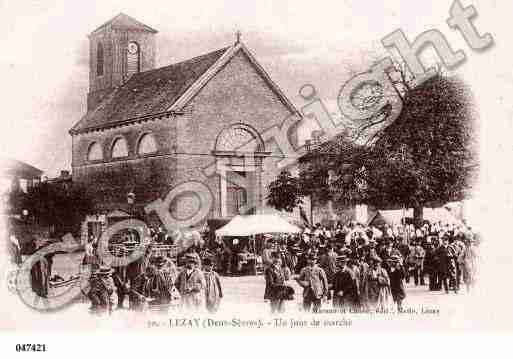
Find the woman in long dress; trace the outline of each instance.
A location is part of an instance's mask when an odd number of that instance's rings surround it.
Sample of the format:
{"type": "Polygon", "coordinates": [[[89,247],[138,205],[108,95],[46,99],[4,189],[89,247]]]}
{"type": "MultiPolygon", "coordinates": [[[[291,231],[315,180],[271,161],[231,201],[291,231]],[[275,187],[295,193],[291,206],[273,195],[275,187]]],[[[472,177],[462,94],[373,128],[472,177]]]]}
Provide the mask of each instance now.
{"type": "Polygon", "coordinates": [[[364,286],[366,302],[370,310],[384,310],[390,308],[392,303],[390,288],[390,280],[388,274],[385,269],[381,267],[381,259],[377,256],[372,256],[370,259],[370,265],[365,276],[364,286]]]}
{"type": "Polygon", "coordinates": [[[463,280],[466,286],[467,292],[469,292],[476,282],[478,257],[476,249],[472,242],[470,238],[465,238],[465,248],[462,254],[462,270],[463,280]]]}

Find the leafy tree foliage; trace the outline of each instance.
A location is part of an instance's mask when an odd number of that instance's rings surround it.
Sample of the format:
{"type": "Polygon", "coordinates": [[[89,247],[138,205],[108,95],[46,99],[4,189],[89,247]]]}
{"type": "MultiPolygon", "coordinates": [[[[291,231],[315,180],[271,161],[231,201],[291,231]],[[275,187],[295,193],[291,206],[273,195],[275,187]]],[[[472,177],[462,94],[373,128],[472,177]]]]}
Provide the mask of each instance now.
{"type": "Polygon", "coordinates": [[[292,176],[289,171],[282,171],[278,176],[275,181],[271,182],[268,187],[269,193],[267,200],[267,204],[278,210],[284,210],[291,213],[296,206],[302,203],[300,192],[300,185],[298,179],[292,176]]]}
{"type": "MultiPolygon", "coordinates": [[[[311,195],[320,203],[331,200],[340,205],[349,205],[364,203],[383,208],[405,206],[414,208],[417,221],[421,219],[421,207],[428,205],[441,205],[447,202],[461,200],[468,196],[478,173],[477,154],[477,143],[475,127],[476,114],[474,110],[470,91],[460,79],[437,74],[422,84],[405,92],[403,100],[403,108],[399,117],[377,135],[371,145],[358,146],[346,135],[341,135],[311,151],[301,159],[299,180],[300,186],[299,195],[311,195]]],[[[291,198],[289,204],[298,199],[291,198]]]]}
{"type": "Polygon", "coordinates": [[[149,159],[143,163],[136,165],[128,163],[123,163],[116,166],[108,167],[93,171],[88,174],[87,183],[92,185],[88,185],[87,190],[88,196],[93,199],[96,211],[107,211],[111,210],[113,205],[120,209],[129,210],[127,202],[127,195],[130,191],[135,194],[136,204],[146,203],[166,195],[170,188],[169,184],[171,180],[173,166],[170,163],[155,161],[149,159]]]}
{"type": "Polygon", "coordinates": [[[81,223],[84,219],[85,215],[92,212],[93,206],[92,202],[83,188],[75,184],[66,186],[44,182],[37,186],[31,188],[24,197],[24,208],[28,210],[29,215],[40,225],[45,226],[52,229],[51,234],[59,236],[68,232],[79,233],[81,223]]]}

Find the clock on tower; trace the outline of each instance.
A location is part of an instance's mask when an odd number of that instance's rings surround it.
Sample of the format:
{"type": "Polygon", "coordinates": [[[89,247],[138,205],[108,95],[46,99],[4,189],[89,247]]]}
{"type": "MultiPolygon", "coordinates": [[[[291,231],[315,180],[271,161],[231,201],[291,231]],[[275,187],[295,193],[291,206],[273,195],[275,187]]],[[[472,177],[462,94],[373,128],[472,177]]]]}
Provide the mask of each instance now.
{"type": "Polygon", "coordinates": [[[127,52],[127,69],[126,74],[127,78],[131,77],[134,74],[140,72],[140,63],[139,65],[140,60],[139,45],[135,42],[133,41],[128,43],[127,52]]]}
{"type": "Polygon", "coordinates": [[[130,42],[128,45],[128,53],[134,55],[132,54],[137,54],[139,50],[138,44],[134,42],[130,42]]]}

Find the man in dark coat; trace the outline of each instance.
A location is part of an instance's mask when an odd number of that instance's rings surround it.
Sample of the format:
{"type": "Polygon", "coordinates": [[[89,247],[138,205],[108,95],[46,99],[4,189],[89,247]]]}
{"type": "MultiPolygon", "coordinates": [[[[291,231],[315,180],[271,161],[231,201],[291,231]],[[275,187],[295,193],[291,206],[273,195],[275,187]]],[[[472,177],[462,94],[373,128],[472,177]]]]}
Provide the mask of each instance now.
{"type": "Polygon", "coordinates": [[[390,259],[395,256],[397,256],[401,257],[401,254],[399,250],[394,247],[394,243],[392,238],[388,238],[390,239],[385,240],[385,246],[379,253],[379,255],[382,260],[382,267],[388,270],[389,269],[390,259]]]}
{"type": "Polygon", "coordinates": [[[358,284],[356,276],[353,270],[348,265],[348,256],[342,255],[337,258],[340,268],[334,275],[333,284],[333,306],[341,308],[356,308],[358,304],[358,284]]]}
{"type": "Polygon", "coordinates": [[[442,240],[442,245],[437,249],[438,265],[438,272],[445,291],[447,294],[449,291],[449,285],[454,283],[454,289],[457,294],[458,290],[456,285],[456,266],[455,261],[454,254],[452,250],[449,245],[449,240],[448,236],[444,236],[442,240]]]}
{"type": "Polygon", "coordinates": [[[284,270],[281,264],[281,258],[279,253],[273,253],[271,257],[272,257],[272,265],[268,266],[265,270],[265,276],[266,284],[265,288],[264,299],[270,299],[271,313],[279,312],[283,312],[284,308],[283,304],[284,300],[281,296],[281,290],[284,287],[286,278],[285,275],[284,270]]]}
{"type": "Polygon", "coordinates": [[[390,259],[388,269],[388,273],[390,281],[390,288],[393,300],[397,305],[398,311],[402,311],[402,301],[406,298],[406,294],[404,286],[404,280],[406,276],[405,270],[401,262],[401,256],[392,256],[390,259]]]}
{"type": "Polygon", "coordinates": [[[280,244],[279,253],[279,254],[281,258],[282,266],[284,266],[288,268],[291,272],[294,268],[294,264],[291,252],[288,250],[286,241],[284,241],[280,244]]]}
{"type": "MultiPolygon", "coordinates": [[[[320,256],[319,263],[320,266],[324,271],[327,277],[329,288],[332,288],[335,274],[337,271],[337,259],[338,255],[335,252],[333,246],[328,246],[328,250],[327,250],[320,256]]],[[[328,292],[328,300],[332,299],[331,298],[331,294],[329,289],[328,292]]]]}
{"type": "Polygon", "coordinates": [[[431,241],[429,238],[426,244],[425,255],[423,264],[423,268],[424,272],[428,274],[429,278],[429,290],[432,291],[436,290],[438,285],[437,274],[436,260],[435,256],[436,256],[435,250],[431,241]]]}
{"type": "Polygon", "coordinates": [[[130,286],[129,298],[130,302],[130,309],[139,311],[144,309],[147,303],[150,309],[166,312],[170,305],[173,298],[173,289],[174,285],[172,276],[164,267],[166,263],[166,259],[162,255],[158,255],[151,258],[149,265],[147,265],[144,272],[138,275],[130,286]]]}

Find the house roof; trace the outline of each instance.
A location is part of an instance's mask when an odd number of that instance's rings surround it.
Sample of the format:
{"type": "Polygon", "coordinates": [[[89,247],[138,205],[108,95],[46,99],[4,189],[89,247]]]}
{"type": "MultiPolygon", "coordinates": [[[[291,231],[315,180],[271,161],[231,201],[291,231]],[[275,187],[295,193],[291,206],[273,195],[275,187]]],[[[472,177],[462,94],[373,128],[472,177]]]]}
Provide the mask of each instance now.
{"type": "Polygon", "coordinates": [[[116,16],[110,20],[100,26],[94,30],[91,34],[93,34],[105,28],[109,27],[117,29],[125,29],[139,31],[144,31],[153,33],[157,33],[158,31],[148,26],[125,14],[121,13],[116,16]]]}
{"type": "Polygon", "coordinates": [[[135,74],[124,84],[107,95],[94,110],[88,112],[82,118],[70,131],[71,134],[90,131],[118,125],[150,117],[175,113],[180,113],[184,107],[205,85],[227,63],[240,51],[244,53],[256,70],[263,78],[287,108],[293,113],[300,114],[280,89],[270,78],[245,46],[241,42],[237,42],[233,46],[224,48],[172,65],[135,74]]]}
{"type": "Polygon", "coordinates": [[[90,111],[72,128],[70,132],[79,132],[121,122],[151,114],[165,113],[173,103],[206,71],[226,52],[227,47],[179,63],[135,74],[124,84],[108,95],[102,101],[94,110],[90,111]]]}
{"type": "Polygon", "coordinates": [[[24,179],[31,179],[40,177],[42,175],[43,171],[26,163],[14,159],[6,158],[0,158],[0,172],[4,175],[16,177],[24,179]]]}
{"type": "Polygon", "coordinates": [[[340,158],[341,155],[345,154],[349,157],[360,147],[352,141],[352,139],[343,131],[337,135],[330,139],[325,139],[324,135],[321,141],[316,143],[315,141],[310,145],[310,149],[303,154],[300,158],[300,162],[309,161],[313,157],[320,155],[326,158],[340,158]]]}

